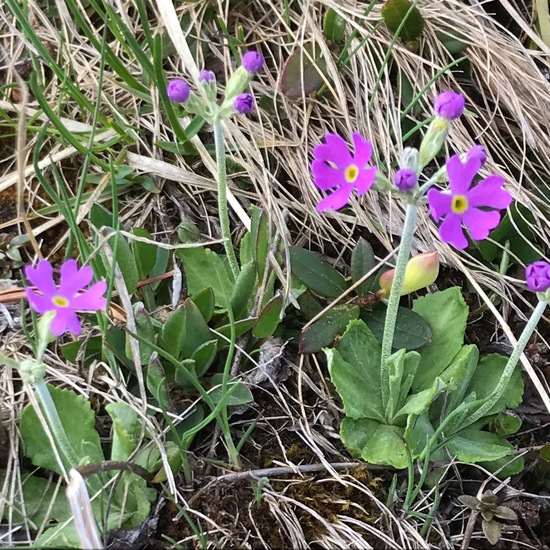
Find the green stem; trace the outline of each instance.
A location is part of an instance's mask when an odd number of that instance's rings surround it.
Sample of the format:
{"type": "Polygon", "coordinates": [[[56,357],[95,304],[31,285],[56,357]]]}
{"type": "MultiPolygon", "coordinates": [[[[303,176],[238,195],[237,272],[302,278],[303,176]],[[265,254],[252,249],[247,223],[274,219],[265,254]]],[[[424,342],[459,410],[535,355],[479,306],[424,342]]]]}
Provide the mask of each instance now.
{"type": "Polygon", "coordinates": [[[516,366],[531,336],[539,322],[545,310],[548,303],[545,301],[539,301],[524,329],[521,334],[513,351],[508,360],[501,377],[495,389],[480,408],[469,417],[465,423],[460,427],[464,427],[473,423],[487,414],[490,410],[501,397],[506,389],[516,366]]]}
{"type": "Polygon", "coordinates": [[[227,203],[227,179],[224,136],[221,122],[218,121],[213,124],[215,144],[217,171],[218,203],[219,217],[224,247],[231,271],[235,280],[236,280],[239,274],[239,268],[232,242],[230,228],[227,203]]]}
{"type": "Polygon", "coordinates": [[[393,281],[388,302],[385,321],[381,353],[381,377],[382,399],[383,410],[385,411],[387,405],[389,389],[389,372],[385,365],[391,353],[401,292],[403,286],[407,264],[409,259],[413,236],[417,215],[417,206],[414,204],[407,204],[403,231],[396,264],[393,281]]]}

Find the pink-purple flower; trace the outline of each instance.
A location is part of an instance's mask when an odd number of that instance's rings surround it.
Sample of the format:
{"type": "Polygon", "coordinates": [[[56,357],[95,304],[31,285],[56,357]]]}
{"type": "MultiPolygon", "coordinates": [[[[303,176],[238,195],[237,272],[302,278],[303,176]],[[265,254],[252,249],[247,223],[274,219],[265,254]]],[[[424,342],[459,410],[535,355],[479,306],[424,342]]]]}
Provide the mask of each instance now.
{"type": "Polygon", "coordinates": [[[50,326],[51,332],[56,335],[62,335],[67,329],[75,335],[81,333],[81,325],[75,310],[97,311],[106,306],[106,300],[103,296],[107,287],[105,280],[98,281],[86,289],[82,290],[92,281],[93,271],[90,266],[84,266],[79,270],[75,259],[70,259],[61,264],[59,286],[54,282],[52,265],[46,260],[40,260],[36,267],[28,266],[24,268],[25,276],[36,288],[37,292],[33,289],[28,287],[25,289],[27,297],[32,308],[38,313],[45,313],[51,311],[56,311],[50,326]]]}
{"type": "Polygon", "coordinates": [[[372,153],[372,147],[370,142],[362,137],[359,133],[353,133],[352,137],[354,144],[354,155],[351,154],[344,139],[337,134],[327,133],[324,138],[325,143],[315,146],[313,151],[314,159],[311,164],[311,168],[315,185],[324,191],[335,189],[316,205],[316,211],[323,211],[327,209],[338,210],[347,204],[353,189],[360,195],[366,192],[373,184],[376,173],[376,167],[367,165],[372,153]]]}
{"type": "Polygon", "coordinates": [[[473,240],[484,240],[491,230],[495,228],[500,221],[500,210],[508,207],[512,201],[512,196],[503,188],[504,180],[502,176],[491,174],[476,185],[472,187],[472,181],[481,166],[481,159],[477,156],[472,156],[463,163],[456,154],[447,160],[446,166],[450,189],[444,192],[434,189],[428,191],[427,196],[430,212],[436,221],[443,217],[444,219],[439,229],[441,239],[460,249],[466,248],[468,242],[464,234],[463,226],[465,226],[473,240]]]}
{"type": "Polygon", "coordinates": [[[529,289],[535,292],[543,292],[550,288],[550,264],[542,259],[526,266],[525,273],[526,282],[529,289]]]}

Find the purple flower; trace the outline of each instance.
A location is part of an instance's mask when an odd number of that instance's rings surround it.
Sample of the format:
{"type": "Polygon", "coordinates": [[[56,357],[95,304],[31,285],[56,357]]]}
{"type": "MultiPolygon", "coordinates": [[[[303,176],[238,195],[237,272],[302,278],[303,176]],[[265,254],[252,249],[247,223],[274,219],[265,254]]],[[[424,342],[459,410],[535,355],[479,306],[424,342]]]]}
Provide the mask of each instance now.
{"type": "Polygon", "coordinates": [[[242,93],[237,95],[233,101],[233,106],[236,111],[241,114],[246,114],[253,110],[254,103],[253,96],[249,93],[242,93]]]}
{"type": "Polygon", "coordinates": [[[243,56],[241,62],[243,68],[248,72],[252,74],[256,74],[261,68],[263,66],[264,60],[263,56],[259,52],[252,50],[248,50],[243,56]]]}
{"type": "Polygon", "coordinates": [[[434,107],[436,115],[447,120],[453,120],[461,116],[463,112],[465,104],[465,99],[462,94],[451,91],[443,91],[436,97],[434,107]]]}
{"type": "Polygon", "coordinates": [[[352,137],[354,144],[354,155],[351,154],[344,139],[337,134],[328,133],[324,136],[325,143],[316,146],[313,150],[314,159],[311,164],[311,168],[315,185],[324,191],[334,188],[335,190],[319,202],[316,207],[317,212],[329,209],[337,210],[343,207],[349,200],[351,193],[354,189],[360,195],[366,192],[373,184],[376,173],[376,167],[367,165],[372,153],[372,147],[370,142],[362,137],[359,133],[353,133],[352,137]]]}
{"type": "Polygon", "coordinates": [[[216,80],[215,75],[212,71],[206,70],[201,70],[198,77],[198,81],[201,82],[206,82],[208,83],[216,80]]]}
{"type": "Polygon", "coordinates": [[[542,259],[526,266],[525,273],[526,282],[529,289],[535,292],[543,292],[550,288],[550,264],[542,259]]]}
{"type": "Polygon", "coordinates": [[[480,166],[484,165],[487,157],[485,147],[479,144],[476,144],[469,149],[466,155],[466,160],[473,158],[477,158],[480,162],[480,166]]]}
{"type": "Polygon", "coordinates": [[[92,268],[88,265],[78,269],[75,259],[69,259],[62,264],[60,270],[60,285],[56,285],[53,279],[53,267],[47,260],[40,260],[36,267],[26,266],[24,270],[26,278],[36,287],[40,294],[28,286],[25,290],[27,297],[32,308],[38,313],[44,313],[55,310],[55,315],[52,320],[50,327],[52,333],[59,336],[68,330],[75,335],[81,333],[81,324],[74,310],[87,310],[94,311],[102,309],[107,303],[103,296],[107,287],[105,280],[100,280],[84,291],[80,290],[91,282],[93,274],[92,268]]]}
{"type": "Polygon", "coordinates": [[[442,192],[435,189],[430,189],[427,194],[427,198],[431,214],[436,221],[445,216],[439,230],[441,239],[460,249],[465,248],[468,243],[463,231],[463,223],[474,240],[481,240],[486,238],[491,230],[497,226],[500,220],[500,214],[498,210],[508,207],[512,200],[512,195],[502,188],[504,181],[502,176],[491,174],[471,189],[472,180],[481,166],[479,158],[473,157],[462,163],[459,156],[455,155],[446,161],[446,169],[450,184],[450,191],[442,192]]]}
{"type": "Polygon", "coordinates": [[[167,89],[167,94],[169,99],[174,102],[186,102],[190,95],[190,89],[188,84],[182,79],[176,78],[178,79],[172,79],[168,82],[167,89]]]}
{"type": "Polygon", "coordinates": [[[401,168],[397,170],[394,176],[394,183],[397,188],[402,191],[408,191],[412,190],[415,186],[417,182],[417,175],[415,171],[409,168],[401,168]]]}

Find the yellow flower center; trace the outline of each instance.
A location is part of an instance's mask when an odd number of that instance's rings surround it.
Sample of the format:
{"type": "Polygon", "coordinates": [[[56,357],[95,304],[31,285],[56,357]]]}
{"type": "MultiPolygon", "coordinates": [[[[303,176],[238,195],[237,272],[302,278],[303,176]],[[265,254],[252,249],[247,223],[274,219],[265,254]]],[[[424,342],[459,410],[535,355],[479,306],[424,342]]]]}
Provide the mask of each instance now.
{"type": "Polygon", "coordinates": [[[355,165],[350,165],[345,169],[344,174],[345,180],[349,183],[353,183],[357,177],[359,173],[359,168],[355,165]]]}
{"type": "Polygon", "coordinates": [[[460,214],[468,209],[468,201],[466,196],[462,195],[455,195],[452,199],[451,210],[455,213],[460,214]]]}
{"type": "Polygon", "coordinates": [[[52,298],[52,303],[58,307],[68,307],[69,305],[69,300],[64,297],[57,295],[52,298]]]}

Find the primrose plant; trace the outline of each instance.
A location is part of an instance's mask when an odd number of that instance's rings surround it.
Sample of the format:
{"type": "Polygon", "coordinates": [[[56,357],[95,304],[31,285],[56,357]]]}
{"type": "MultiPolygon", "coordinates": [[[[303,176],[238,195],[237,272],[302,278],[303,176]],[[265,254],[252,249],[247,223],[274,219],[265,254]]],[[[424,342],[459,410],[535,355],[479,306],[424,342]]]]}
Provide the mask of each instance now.
{"type": "Polygon", "coordinates": [[[370,189],[393,192],[405,204],[405,219],[395,268],[380,277],[380,295],[388,298],[381,344],[363,318],[350,321],[335,347],[325,348],[331,380],[342,400],[345,415],[341,423],[340,436],[352,454],[372,463],[392,465],[397,468],[411,467],[413,460],[445,460],[449,454],[464,462],[481,463],[494,470],[507,466],[507,474],[523,468],[521,459],[513,459],[512,445],[501,436],[519,429],[518,422],[498,422],[511,416],[506,410],[520,404],[523,391],[521,372],[517,367],[518,360],[550,297],[550,273],[548,264],[543,261],[527,267],[527,285],[538,294],[540,301],[510,357],[494,354],[481,357],[477,346],[463,344],[468,308],[458,287],[432,293],[414,300],[412,308],[431,328],[430,339],[417,349],[399,348],[395,331],[400,297],[434,282],[438,271],[437,254],[429,253],[409,259],[418,210],[427,206],[434,220],[439,223],[439,234],[442,241],[461,250],[468,245],[467,233],[474,240],[483,240],[499,223],[502,211],[512,203],[512,195],[505,189],[503,176],[491,174],[473,183],[486,160],[485,148],[474,144],[464,156],[453,155],[429,178],[422,170],[434,160],[446,140],[450,124],[464,112],[465,100],[461,94],[446,90],[435,99],[435,113],[419,149],[406,148],[391,183],[370,164],[372,145],[358,133],[353,133],[354,153],[350,153],[344,138],[330,132],[313,150],[312,172],[315,185],[326,194],[317,205],[317,211],[344,208],[353,193],[361,196],[370,189]],[[494,425],[507,426],[507,430],[491,431],[494,425]]]}
{"type": "MultiPolygon", "coordinates": [[[[155,494],[147,485],[146,480],[133,473],[124,473],[116,486],[105,489],[105,485],[115,477],[115,472],[109,471],[100,477],[92,468],[87,476],[85,484],[77,469],[86,465],[104,463],[105,457],[99,434],[95,428],[95,413],[86,398],[69,390],[47,384],[44,379],[46,368],[44,359],[47,346],[68,331],[78,337],[82,329],[78,311],[98,312],[106,307],[107,302],[104,295],[108,287],[104,279],[92,283],[93,271],[91,266],[78,267],[75,260],[69,259],[60,266],[58,284],[51,263],[42,259],[34,266],[26,266],[24,272],[29,284],[25,290],[31,308],[41,316],[36,326],[34,351],[35,357],[20,361],[1,355],[0,362],[19,371],[22,380],[34,398],[22,410],[19,429],[25,454],[36,467],[45,468],[62,476],[68,484],[67,502],[47,480],[29,473],[24,476],[21,494],[17,495],[16,521],[26,520],[38,525],[48,522],[57,525],[46,528],[35,542],[36,546],[95,547],[100,539],[94,518],[104,517],[106,508],[109,512],[105,526],[107,530],[138,525],[147,517],[155,494]],[[90,507],[88,489],[95,497],[90,507]],[[43,507],[42,502],[49,502],[50,506],[43,507]]],[[[138,451],[136,442],[142,430],[141,420],[126,403],[111,403],[105,407],[112,419],[114,430],[110,460],[127,461],[133,454],[133,463],[144,472],[152,468],[151,457],[147,453],[138,451]]]]}

